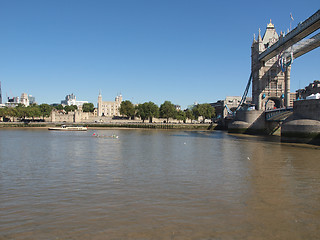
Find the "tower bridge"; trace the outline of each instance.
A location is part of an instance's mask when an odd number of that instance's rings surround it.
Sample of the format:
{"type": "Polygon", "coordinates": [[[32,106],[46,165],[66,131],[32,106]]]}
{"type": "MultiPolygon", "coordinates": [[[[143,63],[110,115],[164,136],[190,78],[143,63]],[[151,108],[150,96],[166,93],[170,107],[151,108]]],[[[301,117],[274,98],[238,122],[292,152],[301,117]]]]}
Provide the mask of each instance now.
{"type": "Polygon", "coordinates": [[[291,64],[293,59],[301,56],[310,51],[311,51],[320,46],[320,35],[319,33],[308,39],[304,39],[320,28],[320,9],[317,12],[301,23],[299,23],[297,27],[285,35],[282,33],[278,35],[273,24],[270,22],[263,37],[261,35],[260,29],[259,31],[258,40],[254,39],[252,46],[252,65],[251,69],[252,73],[252,94],[253,102],[257,110],[268,110],[268,104],[271,100],[277,108],[284,107],[289,108],[293,103],[290,94],[290,78],[291,64]]]}
{"type": "MultiPolygon", "coordinates": [[[[320,46],[320,32],[310,37],[309,36],[316,32],[320,27],[320,9],[304,21],[299,23],[296,28],[286,34],[282,33],[278,34],[273,23],[270,21],[263,36],[261,34],[260,28],[257,40],[255,36],[251,48],[251,74],[241,102],[238,108],[234,122],[229,125],[229,131],[238,132],[244,132],[243,129],[247,130],[251,128],[262,129],[266,129],[271,125],[278,121],[282,121],[286,118],[291,115],[294,110],[292,107],[295,97],[290,92],[290,80],[291,64],[293,60],[315,49],[320,46]],[[245,111],[240,108],[245,99],[249,88],[251,82],[252,84],[252,102],[255,107],[256,111],[245,111]],[[274,108],[280,109],[275,112],[274,108]]],[[[320,118],[319,120],[319,135],[320,133],[320,118]]]]}

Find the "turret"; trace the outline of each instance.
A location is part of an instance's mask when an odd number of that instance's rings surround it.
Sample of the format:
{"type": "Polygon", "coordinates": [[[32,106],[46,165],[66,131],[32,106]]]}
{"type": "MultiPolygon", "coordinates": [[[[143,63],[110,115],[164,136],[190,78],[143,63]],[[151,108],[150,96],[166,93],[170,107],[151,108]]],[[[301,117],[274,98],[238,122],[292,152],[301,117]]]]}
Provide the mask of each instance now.
{"type": "Polygon", "coordinates": [[[98,99],[97,110],[97,114],[98,116],[102,116],[102,96],[100,90],[99,92],[98,99]]]}

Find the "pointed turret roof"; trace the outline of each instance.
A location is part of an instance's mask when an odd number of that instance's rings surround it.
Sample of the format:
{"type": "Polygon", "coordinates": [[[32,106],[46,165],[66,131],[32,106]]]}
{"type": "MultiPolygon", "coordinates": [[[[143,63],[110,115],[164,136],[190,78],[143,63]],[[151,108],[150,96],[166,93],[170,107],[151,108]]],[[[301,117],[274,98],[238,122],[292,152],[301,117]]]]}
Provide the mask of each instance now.
{"type": "Polygon", "coordinates": [[[266,47],[269,47],[275,42],[279,39],[279,37],[275,29],[274,24],[273,25],[270,18],[270,22],[267,26],[266,31],[262,39],[263,43],[266,47]]]}

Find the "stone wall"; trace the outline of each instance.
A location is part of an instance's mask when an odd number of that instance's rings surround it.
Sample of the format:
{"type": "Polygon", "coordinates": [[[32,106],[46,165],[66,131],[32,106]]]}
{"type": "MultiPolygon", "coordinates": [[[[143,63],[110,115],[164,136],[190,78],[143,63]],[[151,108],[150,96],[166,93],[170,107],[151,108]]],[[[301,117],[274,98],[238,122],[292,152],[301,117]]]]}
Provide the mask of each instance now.
{"type": "Polygon", "coordinates": [[[312,99],[308,100],[302,100],[294,102],[294,107],[293,115],[288,118],[281,126],[281,141],[290,142],[298,142],[309,143],[313,144],[320,145],[320,99],[312,99]]]}
{"type": "Polygon", "coordinates": [[[294,108],[293,115],[294,113],[294,118],[298,118],[318,120],[320,121],[320,99],[308,99],[310,100],[305,100],[295,101],[294,103],[293,110],[294,108]]]}

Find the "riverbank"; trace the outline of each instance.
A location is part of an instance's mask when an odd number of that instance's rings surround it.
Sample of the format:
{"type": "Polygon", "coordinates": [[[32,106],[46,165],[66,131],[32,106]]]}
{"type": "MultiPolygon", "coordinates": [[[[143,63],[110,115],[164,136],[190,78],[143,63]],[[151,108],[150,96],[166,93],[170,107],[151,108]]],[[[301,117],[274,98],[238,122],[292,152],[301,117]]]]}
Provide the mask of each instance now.
{"type": "Polygon", "coordinates": [[[136,129],[136,128],[159,129],[173,129],[196,130],[213,130],[217,128],[217,124],[199,124],[177,123],[173,124],[157,123],[127,123],[129,122],[123,123],[119,122],[111,123],[76,123],[78,124],[70,123],[63,123],[57,124],[49,122],[35,123],[11,122],[6,123],[0,123],[0,129],[3,128],[39,128],[58,127],[62,125],[78,126],[81,125],[86,126],[90,129],[118,128],[132,128],[136,129]]]}

